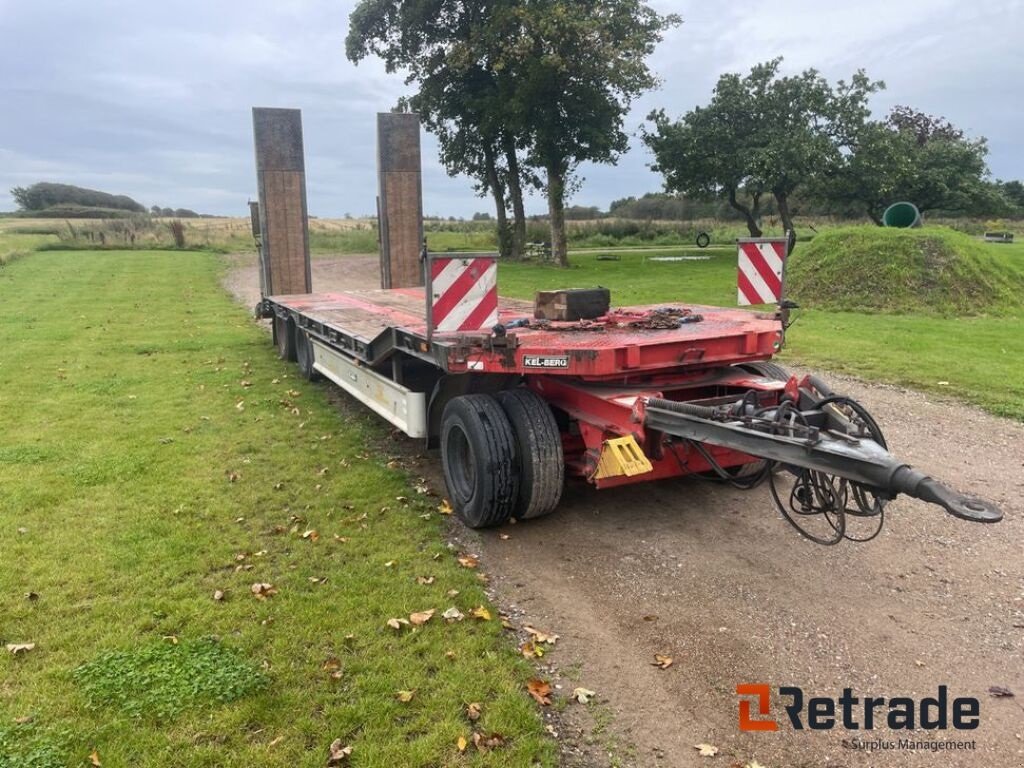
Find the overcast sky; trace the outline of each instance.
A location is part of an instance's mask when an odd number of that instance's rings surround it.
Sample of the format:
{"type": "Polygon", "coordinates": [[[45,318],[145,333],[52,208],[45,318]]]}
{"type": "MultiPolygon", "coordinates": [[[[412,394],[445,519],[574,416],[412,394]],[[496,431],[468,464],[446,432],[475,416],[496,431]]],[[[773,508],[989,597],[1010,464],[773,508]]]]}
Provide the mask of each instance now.
{"type": "MultiPolygon", "coordinates": [[[[367,214],[375,208],[374,113],[389,110],[406,90],[400,76],[389,76],[375,60],[353,66],[344,57],[344,37],[354,0],[277,0],[267,3],[233,0],[167,0],[158,3],[116,0],[0,0],[0,211],[15,208],[7,190],[43,180],[73,183],[131,196],[148,205],[192,208],[207,213],[242,215],[255,187],[250,108],[255,105],[301,108],[304,116],[309,212],[324,217],[367,214]]],[[[1020,139],[1024,122],[1024,1],[1012,0],[864,0],[843,4],[790,0],[761,3],[655,2],[657,8],[681,13],[686,23],[671,33],[651,60],[664,85],[636,103],[628,124],[632,133],[654,106],[678,114],[706,101],[718,76],[782,54],[787,72],[814,66],[833,79],[847,77],[860,66],[889,86],[872,104],[878,116],[899,102],[945,116],[973,135],[988,136],[992,175],[1003,179],[1024,178],[1024,155],[1020,139]]],[[[605,208],[612,199],[661,189],[660,178],[647,169],[650,157],[634,138],[630,152],[614,167],[584,166],[585,182],[573,202],[605,208]]],[[[427,213],[464,216],[489,207],[474,196],[467,178],[449,179],[437,162],[434,142],[424,135],[424,206],[427,213]]],[[[544,203],[537,198],[529,207],[539,213],[544,203]]]]}

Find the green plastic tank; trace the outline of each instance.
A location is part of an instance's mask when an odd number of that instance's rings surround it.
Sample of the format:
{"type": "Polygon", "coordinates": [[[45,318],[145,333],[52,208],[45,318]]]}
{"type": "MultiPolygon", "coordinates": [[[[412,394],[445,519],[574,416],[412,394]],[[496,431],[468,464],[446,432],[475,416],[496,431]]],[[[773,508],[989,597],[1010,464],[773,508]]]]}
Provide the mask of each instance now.
{"type": "Polygon", "coordinates": [[[909,202],[898,202],[889,206],[883,214],[882,219],[883,225],[887,227],[900,228],[914,228],[922,226],[922,217],[920,212],[914,204],[909,202]]]}

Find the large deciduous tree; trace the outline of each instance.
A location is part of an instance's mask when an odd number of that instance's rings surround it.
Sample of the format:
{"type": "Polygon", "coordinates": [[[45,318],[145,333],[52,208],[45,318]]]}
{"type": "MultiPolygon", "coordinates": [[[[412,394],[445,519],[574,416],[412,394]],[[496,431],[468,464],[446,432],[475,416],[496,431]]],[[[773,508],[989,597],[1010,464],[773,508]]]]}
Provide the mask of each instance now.
{"type": "Polygon", "coordinates": [[[760,236],[759,211],[764,194],[772,194],[785,230],[795,230],[790,203],[793,194],[842,163],[844,152],[856,141],[868,120],[868,96],[885,86],[858,70],[848,82],[840,80],[833,86],[813,68],[792,76],[780,76],[781,57],[753,67],[748,75],[726,74],[719,79],[709,103],[672,122],[663,112],[652,113],[653,129],[645,132],[645,140],[655,156],[654,168],[664,173],[667,189],[696,196],[723,198],[744,217],[751,236],[760,236]]]}
{"type": "Polygon", "coordinates": [[[886,206],[898,201],[912,201],[921,211],[938,210],[967,213],[998,207],[998,195],[989,182],[986,163],[987,145],[985,138],[971,139],[946,119],[929,115],[906,106],[896,106],[884,121],[870,122],[860,135],[843,162],[823,184],[823,193],[834,202],[860,205],[875,223],[881,224],[881,216],[886,206]]]}
{"type": "Polygon", "coordinates": [[[515,4],[521,34],[507,37],[502,66],[517,73],[516,108],[525,130],[530,162],[545,173],[553,257],[561,265],[568,265],[564,205],[577,167],[584,162],[613,163],[629,144],[622,125],[633,99],[659,83],[646,60],[667,29],[681,22],[677,15],[660,15],[642,0],[527,0],[515,4]]]}
{"type": "Polygon", "coordinates": [[[643,0],[484,0],[468,3],[452,0],[361,0],[352,15],[346,54],[355,62],[373,53],[383,59],[389,71],[405,71],[406,82],[419,90],[407,100],[439,138],[445,163],[451,173],[467,173],[475,179],[479,191],[492,194],[500,221],[510,198],[514,217],[510,244],[512,251],[521,251],[526,232],[523,187],[535,183],[534,167],[545,174],[554,257],[567,265],[564,207],[575,169],[584,161],[614,162],[628,144],[622,121],[633,99],[657,82],[644,61],[666,29],[679,19],[655,13],[643,0]]]}

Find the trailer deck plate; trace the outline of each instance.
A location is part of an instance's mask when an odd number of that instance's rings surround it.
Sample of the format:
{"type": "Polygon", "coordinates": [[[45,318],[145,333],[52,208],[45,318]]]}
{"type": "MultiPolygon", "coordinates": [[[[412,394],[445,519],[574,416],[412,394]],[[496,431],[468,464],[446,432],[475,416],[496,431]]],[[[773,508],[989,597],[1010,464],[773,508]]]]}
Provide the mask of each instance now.
{"type": "MultiPolygon", "coordinates": [[[[764,359],[776,354],[781,338],[781,324],[770,315],[744,310],[684,305],[702,316],[701,322],[686,323],[677,328],[641,328],[619,327],[581,329],[578,324],[551,322],[542,327],[517,327],[517,323],[532,323],[533,307],[531,302],[504,298],[499,301],[499,322],[509,328],[507,345],[478,334],[428,336],[424,289],[411,289],[369,290],[273,297],[268,301],[303,318],[302,325],[319,331],[328,343],[334,335],[352,342],[345,348],[376,362],[365,350],[390,349],[384,338],[399,333],[452,372],[471,371],[503,373],[537,371],[537,360],[559,360],[559,365],[544,365],[545,373],[597,378],[671,369],[701,367],[764,359]]],[[[643,312],[666,306],[623,307],[620,311],[643,312]]]]}

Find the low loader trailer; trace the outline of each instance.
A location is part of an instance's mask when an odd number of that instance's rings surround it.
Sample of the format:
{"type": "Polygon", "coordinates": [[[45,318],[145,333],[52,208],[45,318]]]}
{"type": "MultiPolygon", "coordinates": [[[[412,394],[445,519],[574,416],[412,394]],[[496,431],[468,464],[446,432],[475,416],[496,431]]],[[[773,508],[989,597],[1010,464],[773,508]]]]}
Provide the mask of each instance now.
{"type": "Polygon", "coordinates": [[[766,482],[777,510],[803,535],[822,544],[870,540],[881,530],[887,503],[901,493],[923,500],[964,521],[998,522],[1003,515],[991,502],[958,493],[891,456],[881,429],[862,404],[834,392],[816,376],[793,376],[771,360],[783,347],[791,304],[769,312],[678,304],[609,308],[599,292],[557,292],[536,303],[497,298],[496,257],[486,254],[423,254],[424,287],[264,297],[256,313],[271,320],[280,357],[296,362],[303,377],[331,381],[411,437],[439,446],[448,498],[458,517],[473,529],[544,516],[557,509],[567,474],[602,489],[690,475],[746,489],[766,482]]]}

